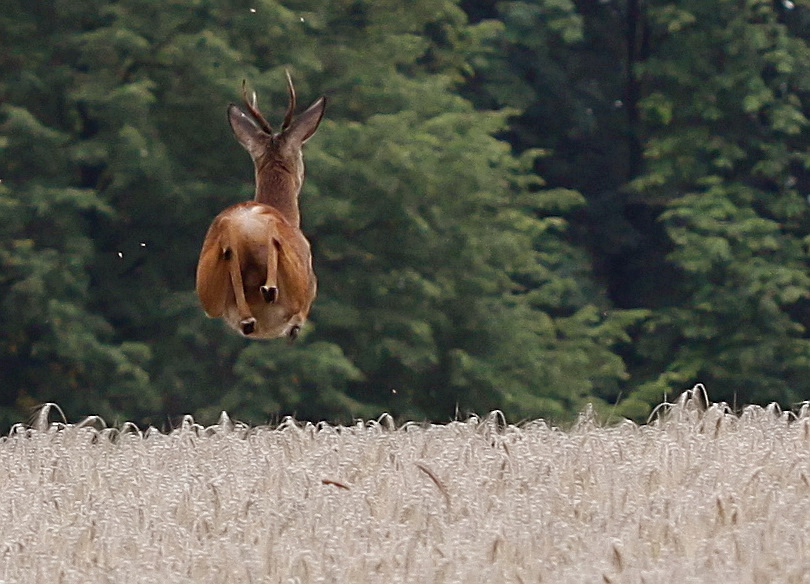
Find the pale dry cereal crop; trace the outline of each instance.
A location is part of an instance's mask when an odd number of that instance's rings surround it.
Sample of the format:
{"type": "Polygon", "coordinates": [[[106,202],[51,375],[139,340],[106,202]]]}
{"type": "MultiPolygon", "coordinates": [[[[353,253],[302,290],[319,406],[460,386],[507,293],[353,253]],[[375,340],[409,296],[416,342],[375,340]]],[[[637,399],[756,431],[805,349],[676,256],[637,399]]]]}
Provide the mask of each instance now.
{"type": "Polygon", "coordinates": [[[587,413],[573,428],[562,430],[537,421],[517,426],[506,424],[499,414],[441,425],[408,424],[395,428],[388,418],[346,427],[286,422],[277,427],[246,427],[223,417],[218,424],[203,429],[189,418],[173,432],[141,431],[131,425],[108,430],[95,418],[80,424],[46,423],[15,427],[0,443],[0,582],[7,583],[315,583],[491,583],[508,582],[597,583],[703,583],[810,582],[810,415],[806,404],[794,414],[752,406],[735,415],[722,404],[708,404],[693,390],[647,425],[595,423],[587,413]]]}

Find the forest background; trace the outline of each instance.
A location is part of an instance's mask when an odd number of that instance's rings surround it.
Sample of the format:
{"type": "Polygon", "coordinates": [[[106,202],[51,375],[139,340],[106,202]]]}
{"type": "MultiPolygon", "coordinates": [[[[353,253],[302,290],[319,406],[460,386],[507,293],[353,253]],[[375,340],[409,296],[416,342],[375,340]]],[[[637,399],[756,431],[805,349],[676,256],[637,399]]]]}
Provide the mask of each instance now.
{"type": "Polygon", "coordinates": [[[777,401],[787,407],[810,396],[810,222],[810,0],[546,0],[497,2],[490,0],[1,0],[0,36],[0,429],[27,418],[38,403],[57,402],[71,420],[89,414],[159,426],[187,412],[207,424],[223,410],[247,422],[262,423],[285,415],[342,422],[389,412],[401,419],[445,421],[467,413],[501,409],[510,420],[541,417],[564,421],[590,402],[600,411],[642,420],[662,398],[702,381],[715,399],[739,405],[777,401]],[[206,228],[222,207],[252,197],[252,165],[229,131],[224,108],[239,99],[242,80],[247,78],[268,118],[277,124],[286,106],[285,67],[291,71],[301,103],[328,96],[326,119],[305,149],[308,174],[301,197],[303,228],[311,240],[320,289],[308,324],[297,342],[246,342],[203,314],[193,290],[195,264],[206,228]]]}

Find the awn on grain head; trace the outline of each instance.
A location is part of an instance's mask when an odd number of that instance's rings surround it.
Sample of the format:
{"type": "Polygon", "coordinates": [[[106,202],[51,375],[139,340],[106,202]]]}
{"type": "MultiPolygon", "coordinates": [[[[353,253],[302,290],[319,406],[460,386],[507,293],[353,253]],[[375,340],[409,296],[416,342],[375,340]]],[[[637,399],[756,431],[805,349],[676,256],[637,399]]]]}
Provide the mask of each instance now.
{"type": "Polygon", "coordinates": [[[229,326],[248,338],[270,338],[286,336],[294,341],[307,317],[316,292],[316,278],[313,270],[309,243],[301,231],[298,198],[304,179],[302,146],[315,132],[324,114],[325,98],[321,97],[294,119],[296,100],[292,80],[287,72],[289,105],[279,132],[275,132],[258,109],[255,91],[249,100],[243,81],[243,98],[247,113],[232,103],[228,109],[229,122],[236,138],[249,153],[254,164],[256,188],[255,200],[229,206],[213,220],[203,243],[196,274],[196,290],[206,314],[211,317],[222,317],[229,326]]]}

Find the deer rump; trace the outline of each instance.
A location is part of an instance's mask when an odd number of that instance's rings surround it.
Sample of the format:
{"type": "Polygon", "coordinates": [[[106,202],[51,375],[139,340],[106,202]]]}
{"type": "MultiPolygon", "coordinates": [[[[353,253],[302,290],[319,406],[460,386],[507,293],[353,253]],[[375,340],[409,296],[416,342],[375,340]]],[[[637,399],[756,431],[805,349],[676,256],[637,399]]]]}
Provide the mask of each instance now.
{"type": "Polygon", "coordinates": [[[290,225],[281,213],[272,206],[256,202],[242,202],[227,208],[214,219],[204,240],[197,268],[196,289],[204,310],[209,317],[222,317],[231,328],[249,338],[273,338],[283,336],[294,338],[307,316],[316,290],[316,282],[311,263],[310,246],[300,229],[290,225]],[[253,322],[246,329],[246,321],[253,322]]]}

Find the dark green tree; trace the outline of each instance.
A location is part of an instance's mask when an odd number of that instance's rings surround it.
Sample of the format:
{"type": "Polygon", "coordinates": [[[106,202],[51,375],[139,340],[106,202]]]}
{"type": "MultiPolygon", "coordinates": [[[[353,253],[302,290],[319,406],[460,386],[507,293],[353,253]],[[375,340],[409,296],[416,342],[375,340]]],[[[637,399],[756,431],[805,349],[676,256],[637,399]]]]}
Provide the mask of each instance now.
{"type": "MultiPolygon", "coordinates": [[[[604,304],[620,309],[649,309],[651,318],[633,332],[633,343],[617,349],[627,362],[631,378],[619,388],[624,397],[616,412],[640,417],[663,397],[704,381],[714,397],[742,403],[778,400],[786,405],[807,395],[807,150],[807,35],[810,11],[804,2],[642,2],[638,0],[603,2],[546,0],[507,2],[469,1],[462,3],[474,19],[499,17],[505,28],[465,89],[478,107],[511,106],[520,109],[505,135],[516,148],[542,148],[548,152],[534,167],[552,186],[577,189],[586,201],[583,212],[570,215],[572,242],[589,250],[593,281],[604,285],[604,304]]],[[[601,394],[611,402],[619,395],[601,394]]]]}
{"type": "MultiPolygon", "coordinates": [[[[535,171],[543,153],[522,142],[515,151],[506,141],[509,119],[529,103],[473,103],[470,93],[480,68],[491,61],[505,27],[490,18],[471,24],[456,2],[315,1],[188,4],[91,1],[11,4],[1,17],[0,146],[3,150],[1,302],[6,324],[2,330],[3,396],[7,420],[36,402],[58,401],[72,417],[93,412],[151,423],[188,411],[210,420],[221,408],[256,423],[276,415],[338,419],[389,411],[405,417],[448,419],[457,411],[502,408],[511,416],[572,415],[588,398],[615,395],[626,372],[615,348],[628,340],[625,330],[638,314],[612,310],[593,281],[585,248],[572,242],[571,221],[585,201],[575,189],[546,187],[535,171]],[[305,150],[310,172],[302,194],[303,227],[311,238],[321,288],[309,327],[297,345],[245,342],[202,314],[192,290],[196,257],[208,222],[226,205],[252,197],[251,165],[230,135],[224,105],[237,99],[241,79],[248,79],[272,120],[285,106],[284,68],[290,68],[302,101],[326,92],[330,99],[326,121],[305,150]]],[[[578,19],[563,2],[561,22],[549,34],[575,38],[578,19]]]]}
{"type": "MultiPolygon", "coordinates": [[[[92,232],[96,217],[109,220],[120,213],[88,179],[89,168],[81,162],[104,154],[101,150],[91,151],[82,140],[82,109],[68,106],[73,72],[65,63],[65,39],[57,29],[52,6],[46,2],[29,7],[12,2],[4,8],[0,28],[0,65],[4,72],[0,85],[0,149],[3,161],[0,194],[0,306],[2,325],[0,332],[0,424],[5,425],[33,406],[44,401],[57,401],[76,414],[96,412],[111,418],[117,415],[132,416],[161,406],[157,390],[150,382],[147,368],[151,355],[150,346],[119,333],[108,315],[97,310],[92,267],[99,251],[92,232]],[[132,407],[136,398],[141,407],[132,407]]],[[[118,135],[107,148],[127,148],[127,135],[118,135]]]]}
{"type": "Polygon", "coordinates": [[[640,197],[666,202],[666,209],[659,217],[674,247],[668,257],[681,276],[672,285],[679,301],[656,311],[639,340],[638,351],[659,369],[638,391],[648,402],[697,381],[705,383],[714,397],[744,403],[778,400],[786,405],[804,398],[810,391],[810,368],[808,246],[808,189],[810,185],[807,114],[810,85],[810,48],[807,41],[807,5],[753,1],[744,3],[722,0],[713,3],[687,2],[675,6],[655,2],[646,13],[654,50],[638,69],[645,90],[641,104],[646,170],[632,184],[640,197]]]}
{"type": "MultiPolygon", "coordinates": [[[[493,137],[504,130],[511,111],[479,111],[457,94],[502,28],[491,20],[471,25],[454,2],[415,4],[404,10],[399,2],[333,2],[316,13],[300,12],[316,32],[317,47],[302,52],[319,56],[317,71],[321,86],[334,96],[314,147],[308,147],[309,178],[302,202],[305,228],[310,228],[321,285],[309,340],[328,340],[340,346],[353,366],[345,396],[369,408],[348,410],[353,413],[392,411],[403,416],[447,419],[459,411],[501,407],[514,416],[571,415],[599,388],[613,389],[625,374],[621,359],[612,352],[634,314],[607,312],[582,289],[587,286],[587,256],[566,242],[566,214],[583,203],[580,194],[567,189],[545,189],[532,170],[537,151],[515,158],[509,145],[493,137]]],[[[251,358],[252,397],[280,370],[275,353],[252,346],[242,354],[251,358]],[[254,375],[261,360],[267,363],[264,374],[254,375]]],[[[294,375],[300,386],[286,406],[310,416],[308,395],[326,395],[300,373],[294,375]]],[[[245,395],[239,384],[232,394],[245,395]]]]}
{"type": "MultiPolygon", "coordinates": [[[[642,168],[639,110],[640,88],[633,67],[649,51],[637,2],[594,2],[563,0],[504,1],[470,1],[462,3],[473,20],[497,17],[504,26],[489,44],[491,50],[476,61],[479,65],[462,90],[480,108],[509,106],[517,111],[503,135],[518,152],[539,148],[544,155],[535,159],[534,170],[546,179],[548,187],[573,189],[582,194],[584,204],[567,212],[566,238],[582,259],[569,265],[567,271],[575,273],[584,301],[614,315],[636,322],[660,301],[658,281],[665,280],[673,268],[664,262],[667,239],[654,217],[661,210],[638,201],[626,185],[642,168]]],[[[622,402],[613,412],[643,418],[651,405],[627,398],[636,386],[635,379],[626,378],[623,382],[593,386],[594,397],[611,403],[622,402]]],[[[615,353],[629,359],[632,374],[646,363],[635,354],[629,342],[612,346],[615,353]]]]}

